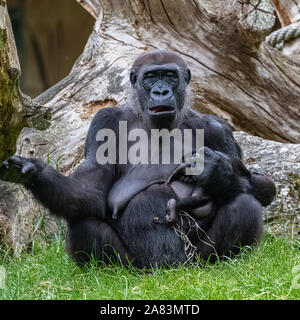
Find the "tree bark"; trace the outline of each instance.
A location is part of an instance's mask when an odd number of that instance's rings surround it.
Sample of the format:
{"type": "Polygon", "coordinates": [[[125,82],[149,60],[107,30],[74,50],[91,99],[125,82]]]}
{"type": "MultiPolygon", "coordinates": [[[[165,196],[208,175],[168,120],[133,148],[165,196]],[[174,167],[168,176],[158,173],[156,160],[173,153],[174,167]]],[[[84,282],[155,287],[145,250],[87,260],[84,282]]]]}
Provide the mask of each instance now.
{"type": "MultiPolygon", "coordinates": [[[[270,0],[212,1],[180,1],[180,15],[178,9],[178,2],[173,0],[129,1],[117,1],[100,0],[99,19],[96,24],[99,31],[101,41],[110,40],[111,47],[106,50],[116,50],[121,58],[126,58],[130,53],[135,58],[134,52],[141,52],[147,49],[163,47],[177,51],[186,59],[192,70],[195,107],[200,111],[214,114],[224,117],[237,131],[241,129],[264,138],[285,142],[300,142],[300,115],[298,102],[300,81],[299,72],[300,60],[294,57],[286,57],[263,41],[275,25],[275,14],[270,0]]],[[[106,51],[103,58],[111,56],[111,51],[106,51]]],[[[91,1],[82,0],[87,8],[91,1]]]]}
{"type": "Polygon", "coordinates": [[[280,21],[282,27],[288,26],[289,25],[300,21],[300,0],[272,0],[272,2],[276,11],[278,17],[280,21]]]}
{"type": "MultiPolygon", "coordinates": [[[[299,103],[300,89],[299,60],[284,55],[264,42],[265,37],[273,30],[275,22],[275,14],[270,1],[266,0],[241,1],[193,0],[178,1],[174,0],[113,0],[80,0],[80,2],[97,20],[83,52],[74,65],[69,75],[50,89],[34,99],[34,103],[50,108],[53,116],[52,125],[43,133],[30,129],[24,129],[18,140],[18,154],[27,157],[41,157],[55,165],[63,174],[69,174],[82,160],[85,137],[92,118],[99,109],[124,102],[131,93],[128,77],[130,67],[138,55],[149,49],[162,48],[174,50],[183,56],[192,71],[192,88],[194,96],[194,108],[201,112],[218,115],[227,120],[235,130],[243,130],[266,139],[277,140],[283,149],[283,142],[300,143],[300,120],[299,103]]],[[[25,191],[21,192],[17,186],[0,183],[0,212],[14,221],[12,228],[12,239],[15,247],[22,248],[32,240],[32,235],[41,216],[48,216],[47,210],[42,207],[25,191]]],[[[292,148],[299,157],[299,145],[287,145],[286,154],[292,148]]],[[[283,196],[276,204],[279,215],[285,201],[283,196]]],[[[286,179],[286,183],[297,194],[296,183],[286,179]]],[[[258,155],[258,162],[268,155],[263,148],[258,155]]],[[[275,177],[279,191],[286,186],[275,177]]],[[[284,177],[289,174],[289,169],[285,168],[284,177]]],[[[300,175],[298,171],[294,175],[300,175]]]]}
{"type": "Polygon", "coordinates": [[[44,130],[49,127],[49,123],[50,115],[49,110],[32,101],[29,97],[25,95],[19,90],[20,68],[18,57],[11,25],[6,5],[6,1],[1,0],[0,3],[0,163],[1,163],[16,152],[16,141],[23,127],[32,127],[37,129],[44,130]]]}
{"type": "Polygon", "coordinates": [[[99,15],[101,10],[101,6],[98,0],[75,0],[80,4],[81,4],[86,11],[96,19],[99,15]]]}

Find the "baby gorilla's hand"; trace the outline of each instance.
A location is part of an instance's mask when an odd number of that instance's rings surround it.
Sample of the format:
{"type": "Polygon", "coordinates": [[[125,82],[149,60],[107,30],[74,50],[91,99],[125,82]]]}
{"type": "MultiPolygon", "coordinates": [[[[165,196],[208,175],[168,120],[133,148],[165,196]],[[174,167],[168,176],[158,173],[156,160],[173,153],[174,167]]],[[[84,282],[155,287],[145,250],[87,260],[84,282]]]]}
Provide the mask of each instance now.
{"type": "Polygon", "coordinates": [[[179,180],[182,182],[189,183],[187,184],[192,184],[196,181],[195,180],[194,176],[190,175],[183,175],[183,174],[179,176],[179,180]]]}
{"type": "Polygon", "coordinates": [[[178,218],[178,214],[176,204],[176,200],[174,199],[170,199],[167,204],[166,211],[167,212],[165,218],[166,223],[168,224],[172,224],[176,222],[178,218]]]}
{"type": "Polygon", "coordinates": [[[33,180],[37,176],[38,170],[36,163],[33,160],[17,156],[13,156],[8,160],[3,162],[2,166],[0,168],[0,179],[5,181],[23,184],[25,184],[33,180]]]}

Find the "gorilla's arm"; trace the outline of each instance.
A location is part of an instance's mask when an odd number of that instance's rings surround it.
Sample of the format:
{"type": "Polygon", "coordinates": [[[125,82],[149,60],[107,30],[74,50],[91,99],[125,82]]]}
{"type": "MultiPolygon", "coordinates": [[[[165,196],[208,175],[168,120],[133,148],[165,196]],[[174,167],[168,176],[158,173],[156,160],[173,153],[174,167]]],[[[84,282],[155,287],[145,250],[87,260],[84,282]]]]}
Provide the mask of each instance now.
{"type": "MultiPolygon", "coordinates": [[[[232,131],[226,122],[222,119],[218,117],[207,115],[201,115],[201,117],[194,117],[196,123],[192,124],[197,128],[204,128],[204,137],[205,145],[213,150],[221,152],[227,155],[231,158],[232,166],[234,174],[230,174],[231,177],[225,177],[222,170],[224,170],[224,168],[215,172],[214,179],[211,179],[211,188],[212,192],[219,195],[221,194],[230,196],[240,193],[251,193],[263,206],[270,205],[276,194],[276,188],[274,183],[271,178],[261,174],[249,171],[245,166],[242,160],[242,153],[240,147],[234,138],[232,131]],[[216,174],[219,171],[220,175],[216,174]]],[[[224,172],[230,172],[231,170],[224,172]]]]}
{"type": "Polygon", "coordinates": [[[77,168],[73,175],[68,177],[61,174],[40,159],[31,159],[15,156],[13,156],[10,160],[6,161],[0,168],[0,178],[3,180],[23,184],[27,189],[31,191],[36,198],[55,215],[71,220],[77,218],[84,216],[96,216],[104,218],[106,210],[106,194],[113,177],[113,173],[111,169],[105,166],[99,167],[86,161],[77,168]],[[101,182],[101,187],[98,183],[101,182]]]}
{"type": "Polygon", "coordinates": [[[208,155],[208,161],[205,160],[206,167],[203,174],[199,176],[198,180],[208,194],[214,199],[217,204],[219,200],[221,205],[229,200],[241,193],[247,193],[252,195],[264,206],[269,205],[274,199],[276,192],[275,184],[273,183],[272,179],[264,175],[249,171],[245,166],[241,159],[228,156],[220,152],[213,152],[211,149],[205,148],[208,155]]]}
{"type": "Polygon", "coordinates": [[[113,175],[113,170],[105,166],[98,166],[86,161],[80,165],[72,175],[68,177],[61,174],[50,166],[40,163],[39,174],[37,178],[25,184],[25,187],[31,191],[36,198],[54,214],[69,220],[79,218],[85,216],[96,216],[101,218],[105,218],[106,212],[106,199],[107,191],[112,183],[113,175]],[[101,181],[101,187],[99,184],[101,181]]]}
{"type": "Polygon", "coordinates": [[[103,127],[108,126],[111,120],[107,118],[108,111],[104,113],[104,117],[99,111],[92,122],[88,135],[85,152],[85,160],[76,170],[73,174],[67,177],[61,174],[44,162],[38,159],[31,159],[14,156],[0,167],[0,179],[7,181],[23,184],[26,188],[30,190],[36,198],[54,214],[64,218],[70,220],[85,216],[95,216],[104,218],[106,214],[106,197],[115,175],[115,165],[109,164],[101,165],[96,162],[96,150],[100,143],[96,141],[96,133],[103,127]]]}

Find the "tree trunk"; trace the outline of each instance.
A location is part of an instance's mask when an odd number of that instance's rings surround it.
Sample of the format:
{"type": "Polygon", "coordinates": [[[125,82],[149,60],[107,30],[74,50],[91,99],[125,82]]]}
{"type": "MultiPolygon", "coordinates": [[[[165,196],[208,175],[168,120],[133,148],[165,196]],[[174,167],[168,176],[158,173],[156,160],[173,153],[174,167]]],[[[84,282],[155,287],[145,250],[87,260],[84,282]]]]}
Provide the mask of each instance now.
{"type": "MultiPolygon", "coordinates": [[[[241,1],[195,0],[178,1],[174,0],[112,0],[77,0],[97,19],[92,33],[82,54],[67,77],[35,99],[34,102],[50,108],[53,116],[52,125],[42,133],[29,129],[24,129],[18,141],[18,153],[23,156],[43,157],[59,168],[65,174],[69,174],[82,159],[85,137],[92,118],[100,108],[116,105],[125,101],[130,94],[130,88],[128,79],[129,68],[137,56],[149,49],[164,48],[173,50],[181,54],[191,68],[193,80],[194,107],[201,112],[215,114],[224,118],[237,130],[243,130],[263,138],[284,142],[300,143],[300,119],[299,104],[300,88],[299,61],[294,57],[287,57],[264,42],[265,37],[273,30],[275,22],[275,14],[270,1],[266,0],[241,1]]],[[[32,239],[32,234],[41,216],[47,215],[47,211],[43,208],[25,191],[21,192],[18,187],[2,183],[0,189],[2,206],[0,212],[13,220],[12,235],[14,246],[21,248],[32,239]]],[[[297,192],[300,168],[295,167],[293,172],[286,167],[282,177],[274,176],[280,193],[285,188],[284,181],[294,191],[291,202],[295,199],[297,206],[300,201],[294,197],[297,192]],[[290,171],[296,177],[293,181],[286,179],[290,171]]],[[[299,158],[300,145],[290,145],[286,145],[286,154],[292,149],[299,158]]],[[[256,160],[260,161],[268,155],[266,149],[259,149],[256,160]]],[[[275,204],[279,215],[286,201],[284,197],[275,204]]],[[[285,144],[277,143],[278,148],[285,148],[285,144]]],[[[266,148],[270,145],[266,142],[266,148]]]]}
{"type": "Polygon", "coordinates": [[[99,17],[96,24],[99,42],[105,41],[106,50],[102,55],[102,59],[112,61],[110,57],[133,61],[136,54],[150,48],[169,48],[182,54],[192,69],[195,106],[198,110],[222,116],[237,130],[241,129],[264,138],[285,142],[300,142],[300,116],[298,99],[300,91],[299,60],[286,57],[263,41],[275,25],[275,14],[270,0],[214,1],[180,1],[180,15],[177,0],[127,1],[117,0],[87,1],[81,0],[87,8],[92,3],[94,9],[96,1],[101,4],[98,10],[99,17]]]}
{"type": "Polygon", "coordinates": [[[6,1],[1,1],[0,4],[0,163],[1,163],[16,152],[16,141],[23,127],[33,127],[37,129],[44,130],[49,127],[49,122],[50,114],[47,109],[32,101],[29,97],[24,95],[19,89],[20,67],[12,29],[6,6],[6,1]]]}

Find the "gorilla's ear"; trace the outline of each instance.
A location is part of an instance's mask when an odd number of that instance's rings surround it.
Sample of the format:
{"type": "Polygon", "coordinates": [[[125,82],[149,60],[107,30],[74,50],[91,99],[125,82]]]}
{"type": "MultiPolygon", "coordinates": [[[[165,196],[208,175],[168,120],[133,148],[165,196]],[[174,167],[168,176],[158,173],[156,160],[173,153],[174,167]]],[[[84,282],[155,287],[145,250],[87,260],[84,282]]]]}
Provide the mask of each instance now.
{"type": "Polygon", "coordinates": [[[135,71],[134,70],[130,72],[130,81],[133,87],[135,87],[135,85],[137,81],[137,75],[135,71]]]}
{"type": "Polygon", "coordinates": [[[185,79],[187,84],[189,84],[191,80],[191,73],[190,69],[187,68],[185,72],[185,79]]]}

